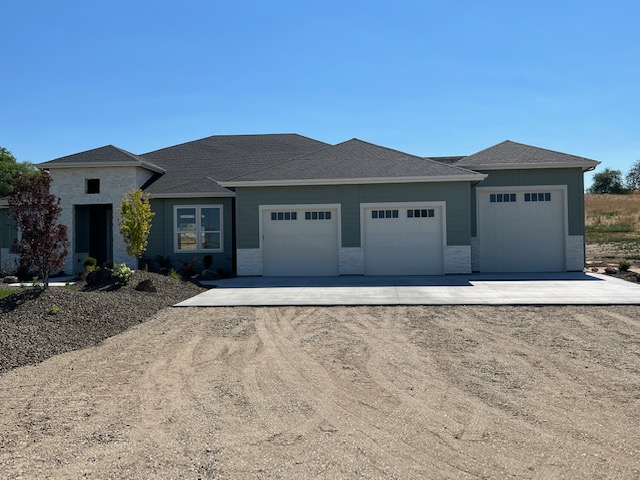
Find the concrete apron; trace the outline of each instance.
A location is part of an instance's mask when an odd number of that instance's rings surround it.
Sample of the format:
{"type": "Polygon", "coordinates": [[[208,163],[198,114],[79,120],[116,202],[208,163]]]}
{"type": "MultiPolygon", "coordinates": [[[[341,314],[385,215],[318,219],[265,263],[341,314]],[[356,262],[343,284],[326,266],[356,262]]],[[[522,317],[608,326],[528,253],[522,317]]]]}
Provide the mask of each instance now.
{"type": "Polygon", "coordinates": [[[321,306],[364,305],[595,305],[640,304],[640,285],[604,275],[592,273],[560,273],[544,274],[532,273],[528,274],[488,274],[433,276],[365,276],[343,277],[243,277],[207,282],[213,288],[188,300],[178,303],[175,307],[254,306],[321,306]]]}

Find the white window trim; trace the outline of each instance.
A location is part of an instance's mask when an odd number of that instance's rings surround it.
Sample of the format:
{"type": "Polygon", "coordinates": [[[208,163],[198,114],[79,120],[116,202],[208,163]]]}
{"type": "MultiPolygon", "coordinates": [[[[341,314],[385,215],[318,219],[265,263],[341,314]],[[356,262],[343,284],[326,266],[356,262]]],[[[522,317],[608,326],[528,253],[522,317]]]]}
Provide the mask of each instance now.
{"type": "MultiPolygon", "coordinates": [[[[365,237],[365,209],[374,209],[382,207],[378,209],[392,209],[427,208],[440,209],[442,217],[440,220],[442,225],[443,252],[447,244],[446,211],[446,202],[442,201],[436,201],[428,202],[387,202],[365,203],[360,203],[360,246],[364,249],[365,237]]],[[[402,213],[399,213],[399,217],[401,217],[402,213]]]]}
{"type": "Polygon", "coordinates": [[[176,254],[205,253],[209,253],[224,252],[224,210],[222,204],[200,204],[198,205],[174,205],[173,212],[172,225],[174,252],[176,254]],[[194,250],[186,250],[178,248],[177,212],[178,209],[185,209],[187,208],[196,208],[196,238],[197,246],[200,242],[201,233],[200,229],[199,214],[201,208],[220,208],[220,249],[205,249],[197,248],[194,250]]]}

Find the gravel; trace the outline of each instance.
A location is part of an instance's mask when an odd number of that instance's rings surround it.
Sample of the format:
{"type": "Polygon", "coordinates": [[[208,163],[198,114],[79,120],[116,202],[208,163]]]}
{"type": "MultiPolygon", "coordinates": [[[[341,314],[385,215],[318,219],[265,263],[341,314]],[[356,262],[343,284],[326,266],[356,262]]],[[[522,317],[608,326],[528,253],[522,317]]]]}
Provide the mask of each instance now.
{"type": "Polygon", "coordinates": [[[83,281],[68,287],[52,287],[46,289],[26,287],[0,301],[0,373],[20,366],[39,363],[57,354],[92,346],[147,320],[160,310],[206,290],[194,284],[152,273],[137,271],[126,286],[120,286],[111,281],[99,286],[89,286],[83,281]],[[151,280],[157,289],[155,293],[136,291],[135,287],[143,280],[151,280]]]}

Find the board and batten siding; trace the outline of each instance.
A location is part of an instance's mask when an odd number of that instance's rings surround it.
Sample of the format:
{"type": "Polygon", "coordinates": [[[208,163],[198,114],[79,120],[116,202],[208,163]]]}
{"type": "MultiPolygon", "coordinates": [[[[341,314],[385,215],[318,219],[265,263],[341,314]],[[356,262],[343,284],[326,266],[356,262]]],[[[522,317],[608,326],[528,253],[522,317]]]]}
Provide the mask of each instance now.
{"type": "Polygon", "coordinates": [[[170,257],[173,268],[180,271],[183,262],[191,262],[196,256],[199,260],[198,269],[203,269],[202,258],[206,255],[211,255],[213,259],[212,270],[221,268],[227,272],[231,272],[233,268],[233,231],[234,227],[232,198],[204,198],[186,198],[178,199],[168,198],[164,199],[152,198],[150,202],[153,211],[156,215],[152,218],[152,226],[149,236],[148,248],[143,257],[151,260],[155,263],[157,256],[170,257]],[[204,206],[209,205],[222,205],[223,252],[216,253],[202,252],[174,253],[174,206],[180,205],[204,206]]]}
{"type": "Polygon", "coordinates": [[[259,205],[339,204],[341,209],[341,247],[361,247],[360,203],[417,202],[446,202],[447,245],[469,245],[471,236],[470,221],[471,217],[470,206],[471,191],[469,182],[424,183],[308,186],[274,187],[237,187],[236,192],[237,249],[256,249],[260,247],[259,230],[259,205]]]}
{"type": "MultiPolygon", "coordinates": [[[[488,174],[487,178],[474,187],[505,187],[530,186],[557,185],[567,185],[568,235],[584,235],[584,182],[582,168],[567,168],[565,169],[540,169],[491,171],[477,171],[488,174]]],[[[471,236],[477,236],[476,203],[476,192],[474,188],[471,197],[471,236]]]]}

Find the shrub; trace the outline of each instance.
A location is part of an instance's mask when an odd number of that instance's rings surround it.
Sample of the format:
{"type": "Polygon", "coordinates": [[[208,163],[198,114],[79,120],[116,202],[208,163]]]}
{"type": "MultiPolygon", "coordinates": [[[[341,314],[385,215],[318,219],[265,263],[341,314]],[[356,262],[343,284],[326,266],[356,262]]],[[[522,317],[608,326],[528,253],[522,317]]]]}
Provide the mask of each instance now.
{"type": "Polygon", "coordinates": [[[59,313],[60,308],[56,305],[55,304],[53,305],[44,309],[44,313],[48,315],[55,315],[58,313],[59,313]]]}
{"type": "Polygon", "coordinates": [[[203,258],[203,265],[204,269],[210,269],[213,263],[213,256],[211,255],[205,255],[203,258]]]}
{"type": "Polygon", "coordinates": [[[39,282],[38,283],[38,278],[37,276],[33,276],[32,279],[32,286],[33,288],[37,288],[43,286],[43,284],[39,282]]]}
{"type": "Polygon", "coordinates": [[[194,257],[191,261],[185,262],[183,262],[183,267],[182,271],[183,275],[190,278],[191,277],[197,274],[197,266],[199,262],[199,261],[198,257],[194,257]]]}
{"type": "Polygon", "coordinates": [[[84,268],[87,273],[93,271],[97,266],[97,260],[93,257],[88,256],[90,257],[86,257],[83,263],[84,268]]]}
{"type": "Polygon", "coordinates": [[[618,267],[620,271],[628,271],[631,266],[631,264],[630,262],[626,260],[623,260],[618,263],[618,267]]]}
{"type": "Polygon", "coordinates": [[[181,275],[174,269],[171,269],[168,274],[168,277],[174,279],[181,279],[181,275]]]}
{"type": "Polygon", "coordinates": [[[170,257],[168,256],[165,257],[159,254],[156,258],[159,268],[163,268],[168,270],[172,268],[171,261],[170,257]]]}
{"type": "Polygon", "coordinates": [[[118,281],[122,285],[127,285],[130,279],[134,272],[134,271],[125,264],[121,263],[119,264],[115,264],[113,270],[113,275],[118,281]]]}

